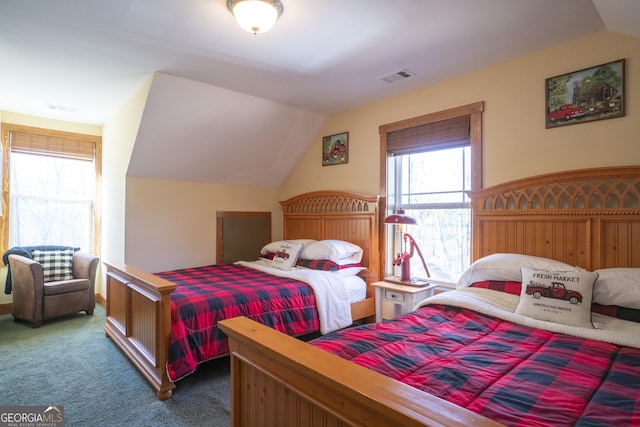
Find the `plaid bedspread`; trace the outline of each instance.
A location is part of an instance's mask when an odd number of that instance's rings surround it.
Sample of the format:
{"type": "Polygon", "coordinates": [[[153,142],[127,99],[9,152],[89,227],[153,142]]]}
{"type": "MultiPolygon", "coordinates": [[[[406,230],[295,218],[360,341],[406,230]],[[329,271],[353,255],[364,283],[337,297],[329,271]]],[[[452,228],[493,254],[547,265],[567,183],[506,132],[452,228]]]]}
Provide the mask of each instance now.
{"type": "Polygon", "coordinates": [[[245,316],[289,335],[299,335],[319,330],[319,322],[315,305],[315,297],[310,287],[305,283],[292,279],[274,276],[254,269],[238,265],[225,265],[222,264],[157,273],[156,275],[177,284],[177,289],[171,294],[171,335],[167,370],[170,380],[175,381],[194,371],[199,363],[229,353],[228,338],[217,326],[218,321],[232,317],[245,316]]]}
{"type": "Polygon", "coordinates": [[[346,329],[315,339],[311,343],[318,347],[509,426],[640,426],[640,349],[615,345],[523,326],[466,309],[442,305],[430,305],[390,321],[346,329]]]}

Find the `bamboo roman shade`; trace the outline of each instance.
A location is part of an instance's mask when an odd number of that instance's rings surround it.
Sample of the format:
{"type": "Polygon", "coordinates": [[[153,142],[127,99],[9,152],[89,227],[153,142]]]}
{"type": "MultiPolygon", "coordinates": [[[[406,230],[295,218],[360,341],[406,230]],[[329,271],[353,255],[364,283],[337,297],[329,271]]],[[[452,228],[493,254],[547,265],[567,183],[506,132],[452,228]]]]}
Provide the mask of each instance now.
{"type": "Polygon", "coordinates": [[[465,115],[445,120],[428,123],[393,131],[387,133],[387,152],[392,155],[411,154],[420,152],[465,146],[470,145],[470,115],[465,115]]]}
{"type": "Polygon", "coordinates": [[[10,150],[14,152],[30,154],[37,154],[67,158],[81,160],[94,161],[95,157],[95,143],[91,141],[38,134],[33,134],[13,131],[10,137],[10,150]]]}

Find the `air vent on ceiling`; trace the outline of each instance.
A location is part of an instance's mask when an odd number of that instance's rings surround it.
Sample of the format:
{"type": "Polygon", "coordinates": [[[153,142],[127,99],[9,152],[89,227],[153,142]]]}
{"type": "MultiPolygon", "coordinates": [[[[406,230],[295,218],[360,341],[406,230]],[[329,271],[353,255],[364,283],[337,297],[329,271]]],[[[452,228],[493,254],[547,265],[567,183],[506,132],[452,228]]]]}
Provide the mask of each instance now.
{"type": "Polygon", "coordinates": [[[49,109],[67,112],[74,113],[78,112],[80,110],[78,108],[60,105],[54,104],[47,104],[49,109]]]}
{"type": "Polygon", "coordinates": [[[407,79],[416,75],[410,71],[406,69],[402,69],[392,73],[385,76],[380,77],[379,80],[390,84],[399,81],[407,79]]]}

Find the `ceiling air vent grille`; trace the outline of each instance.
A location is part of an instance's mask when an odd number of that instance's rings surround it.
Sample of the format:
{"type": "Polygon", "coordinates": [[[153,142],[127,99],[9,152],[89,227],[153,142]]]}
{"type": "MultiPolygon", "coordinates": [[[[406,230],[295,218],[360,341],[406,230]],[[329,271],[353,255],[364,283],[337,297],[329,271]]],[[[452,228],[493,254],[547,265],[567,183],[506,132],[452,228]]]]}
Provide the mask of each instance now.
{"type": "Polygon", "coordinates": [[[416,75],[410,71],[406,69],[402,69],[392,73],[385,76],[380,77],[379,80],[389,84],[393,83],[410,78],[411,77],[416,75]]]}
{"type": "Polygon", "coordinates": [[[55,110],[67,112],[74,113],[78,112],[80,110],[78,108],[60,105],[54,104],[47,104],[48,108],[51,110],[55,110]]]}

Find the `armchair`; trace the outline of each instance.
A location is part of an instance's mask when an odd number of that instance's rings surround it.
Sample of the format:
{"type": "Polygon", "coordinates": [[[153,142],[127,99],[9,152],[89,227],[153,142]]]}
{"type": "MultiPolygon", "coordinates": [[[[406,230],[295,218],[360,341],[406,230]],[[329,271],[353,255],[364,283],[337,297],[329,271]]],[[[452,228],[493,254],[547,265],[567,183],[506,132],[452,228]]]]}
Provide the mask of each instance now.
{"type": "Polygon", "coordinates": [[[43,320],[50,319],[83,311],[92,316],[95,306],[95,280],[99,259],[93,255],[77,251],[73,254],[72,269],[72,279],[46,282],[43,266],[38,262],[23,256],[14,254],[8,255],[13,293],[13,304],[12,313],[15,320],[21,319],[30,322],[33,328],[41,327],[43,320]]]}

